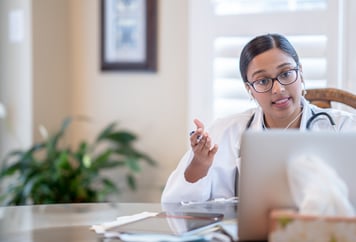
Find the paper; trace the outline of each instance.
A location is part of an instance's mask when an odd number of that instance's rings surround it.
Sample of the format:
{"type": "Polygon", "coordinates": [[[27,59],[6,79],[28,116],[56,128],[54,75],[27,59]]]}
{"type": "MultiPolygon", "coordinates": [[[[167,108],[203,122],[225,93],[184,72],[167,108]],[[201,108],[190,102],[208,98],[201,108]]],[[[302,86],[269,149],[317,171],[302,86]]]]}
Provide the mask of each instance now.
{"type": "Polygon", "coordinates": [[[96,225],[92,225],[90,229],[95,231],[96,233],[100,234],[104,234],[108,229],[125,224],[143,219],[149,217],[155,216],[159,213],[155,212],[141,212],[143,213],[134,214],[134,215],[118,217],[115,221],[107,222],[102,224],[96,225]]]}
{"type": "Polygon", "coordinates": [[[111,232],[107,232],[104,236],[114,238],[118,238],[122,241],[129,242],[205,242],[210,241],[201,236],[192,235],[183,237],[179,236],[166,235],[158,234],[128,234],[122,233],[120,234],[111,232]]]}
{"type": "Polygon", "coordinates": [[[221,204],[228,203],[238,203],[238,197],[231,197],[229,198],[216,198],[211,200],[205,201],[181,201],[181,205],[185,206],[196,205],[214,204],[219,203],[223,203],[221,204]]]}

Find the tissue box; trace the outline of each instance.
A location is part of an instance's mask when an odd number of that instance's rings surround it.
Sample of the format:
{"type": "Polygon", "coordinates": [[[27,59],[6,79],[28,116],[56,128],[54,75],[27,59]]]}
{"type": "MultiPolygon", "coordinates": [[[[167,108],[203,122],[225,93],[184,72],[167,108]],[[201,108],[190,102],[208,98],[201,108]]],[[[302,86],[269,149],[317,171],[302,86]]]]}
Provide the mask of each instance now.
{"type": "Polygon", "coordinates": [[[356,241],[356,217],[326,217],[307,215],[301,215],[293,210],[273,210],[270,215],[269,220],[269,231],[268,242],[299,242],[301,241],[306,242],[352,242],[356,241]]]}

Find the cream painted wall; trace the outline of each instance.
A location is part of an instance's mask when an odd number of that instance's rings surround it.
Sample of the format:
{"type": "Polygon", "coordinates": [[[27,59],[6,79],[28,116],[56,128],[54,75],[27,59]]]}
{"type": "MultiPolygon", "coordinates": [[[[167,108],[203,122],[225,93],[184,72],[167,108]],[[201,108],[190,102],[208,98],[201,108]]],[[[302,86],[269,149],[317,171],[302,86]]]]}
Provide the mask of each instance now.
{"type": "Polygon", "coordinates": [[[70,98],[71,96],[70,67],[69,63],[71,58],[70,54],[69,43],[70,40],[69,35],[69,1],[57,0],[32,0],[32,24],[33,42],[32,46],[33,74],[33,114],[34,118],[33,125],[33,132],[35,141],[41,139],[38,126],[43,124],[49,131],[57,130],[63,119],[71,113],[69,113],[71,102],[70,98]]]}
{"type": "MultiPolygon", "coordinates": [[[[188,0],[158,0],[158,71],[153,73],[137,72],[102,72],[99,68],[99,0],[0,0],[1,24],[0,46],[1,50],[1,64],[0,68],[1,86],[0,98],[4,98],[4,103],[10,103],[11,115],[10,123],[15,126],[28,146],[34,140],[40,139],[37,128],[39,124],[44,124],[50,132],[58,128],[63,118],[68,115],[85,115],[91,118],[91,123],[76,123],[71,129],[73,135],[69,141],[74,144],[83,139],[92,139],[105,126],[113,121],[118,121],[121,127],[135,132],[138,136],[137,148],[146,152],[159,162],[156,168],[145,166],[139,178],[138,192],[125,192],[120,201],[159,201],[162,188],[170,174],[187,148],[187,123],[188,41],[188,0]],[[6,42],[6,17],[11,9],[18,4],[25,8],[27,37],[22,45],[11,45],[6,42]]],[[[118,171],[109,172],[119,182],[123,182],[118,171]]],[[[1,134],[7,144],[10,139],[1,134]]]]}
{"type": "Polygon", "coordinates": [[[186,148],[187,141],[187,70],[188,42],[187,35],[188,29],[187,8],[187,0],[158,0],[158,71],[154,73],[120,72],[102,72],[99,68],[99,0],[70,0],[71,52],[72,57],[71,68],[72,74],[71,78],[72,98],[71,113],[89,115],[92,119],[92,123],[87,125],[78,125],[73,140],[77,141],[83,137],[91,137],[109,122],[116,120],[123,127],[131,130],[138,134],[139,138],[138,147],[147,152],[160,163],[157,168],[146,167],[144,172],[139,179],[139,192],[126,195],[120,199],[127,201],[159,201],[161,190],[169,174],[175,167],[186,148]]]}

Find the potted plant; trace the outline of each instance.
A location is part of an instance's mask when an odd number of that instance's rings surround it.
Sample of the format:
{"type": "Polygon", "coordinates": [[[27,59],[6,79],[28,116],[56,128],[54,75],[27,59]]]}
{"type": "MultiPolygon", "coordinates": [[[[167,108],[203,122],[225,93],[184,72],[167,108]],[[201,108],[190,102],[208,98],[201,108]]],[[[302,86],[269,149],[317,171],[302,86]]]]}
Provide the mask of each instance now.
{"type": "Polygon", "coordinates": [[[150,156],[134,148],[133,143],[138,138],[133,133],[123,130],[118,130],[115,123],[109,124],[104,130],[99,133],[94,142],[90,143],[84,140],[74,149],[61,143],[72,120],[70,117],[64,120],[59,131],[42,142],[37,143],[25,150],[16,150],[11,152],[7,155],[2,163],[2,168],[0,174],[0,183],[3,188],[0,198],[1,204],[6,205],[40,204],[59,203],[98,202],[107,200],[109,194],[119,194],[120,188],[108,177],[103,175],[101,171],[121,167],[126,168],[126,178],[127,184],[132,190],[136,190],[136,184],[135,173],[141,172],[141,167],[140,162],[146,162],[150,165],[155,165],[156,163],[150,156]]]}

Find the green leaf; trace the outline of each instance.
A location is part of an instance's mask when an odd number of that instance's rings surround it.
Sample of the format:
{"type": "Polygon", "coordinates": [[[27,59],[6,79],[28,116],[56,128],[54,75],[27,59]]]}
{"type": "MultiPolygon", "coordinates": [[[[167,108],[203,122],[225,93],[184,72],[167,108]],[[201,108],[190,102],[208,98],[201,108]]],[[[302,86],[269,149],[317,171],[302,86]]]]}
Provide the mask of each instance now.
{"type": "Polygon", "coordinates": [[[61,150],[58,154],[59,157],[55,160],[55,165],[58,170],[70,170],[71,168],[71,166],[69,162],[69,157],[67,149],[62,151],[61,150]]]}
{"type": "Polygon", "coordinates": [[[60,130],[48,139],[46,143],[48,157],[52,158],[56,155],[57,147],[59,140],[62,138],[70,124],[71,124],[72,120],[71,118],[66,118],[62,123],[60,130]]]}
{"type": "Polygon", "coordinates": [[[91,158],[89,154],[85,154],[83,157],[82,162],[84,166],[84,167],[89,168],[91,167],[92,163],[92,162],[91,158]]]}
{"type": "Polygon", "coordinates": [[[112,153],[112,150],[109,148],[98,155],[93,161],[93,168],[95,169],[99,169],[103,167],[105,167],[106,164],[109,160],[112,153]]]}
{"type": "Polygon", "coordinates": [[[145,160],[148,164],[152,166],[156,166],[157,164],[157,162],[149,156],[143,153],[137,151],[136,154],[139,157],[143,160],[145,160]]]}
{"type": "Polygon", "coordinates": [[[107,139],[114,142],[118,144],[118,145],[123,144],[123,145],[128,144],[133,141],[137,139],[137,137],[133,134],[129,132],[125,131],[118,131],[110,134],[108,134],[107,139]]]}
{"type": "Polygon", "coordinates": [[[1,171],[0,175],[0,179],[4,177],[13,175],[14,173],[20,169],[20,165],[22,164],[16,163],[13,164],[7,167],[4,167],[1,171]]]}
{"type": "Polygon", "coordinates": [[[117,186],[110,180],[106,178],[103,178],[102,180],[103,184],[105,187],[105,189],[111,192],[118,192],[119,190],[117,186]]]}
{"type": "Polygon", "coordinates": [[[112,123],[110,123],[98,136],[96,140],[97,142],[105,139],[112,133],[116,125],[116,123],[114,122],[112,123]]]}
{"type": "Polygon", "coordinates": [[[126,165],[126,162],[124,161],[111,161],[107,160],[99,164],[95,164],[95,167],[98,169],[105,169],[117,167],[121,167],[126,165]]]}
{"type": "Polygon", "coordinates": [[[137,190],[137,186],[135,177],[131,174],[127,174],[126,177],[126,179],[127,183],[132,190],[137,190]]]}
{"type": "Polygon", "coordinates": [[[68,117],[62,122],[61,130],[60,128],[60,133],[65,133],[66,129],[68,128],[72,121],[72,118],[68,117]]]}
{"type": "Polygon", "coordinates": [[[10,159],[15,159],[12,157],[19,157],[19,159],[22,157],[25,152],[21,150],[16,150],[12,151],[7,154],[2,162],[2,169],[7,165],[10,159]]]}
{"type": "Polygon", "coordinates": [[[41,183],[42,177],[43,176],[33,176],[35,177],[30,177],[30,179],[28,179],[28,181],[24,184],[23,185],[23,196],[28,197],[29,197],[32,192],[33,192],[33,188],[36,187],[37,184],[41,183]]]}
{"type": "Polygon", "coordinates": [[[131,156],[132,157],[127,157],[126,159],[126,163],[130,170],[134,172],[140,172],[141,170],[141,168],[139,164],[139,160],[135,157],[131,156]]]}
{"type": "Polygon", "coordinates": [[[115,194],[119,194],[120,192],[120,191],[116,185],[110,180],[106,178],[102,178],[104,179],[101,179],[102,187],[103,188],[98,191],[98,200],[101,201],[106,201],[106,199],[109,194],[111,195],[115,194]]]}
{"type": "Polygon", "coordinates": [[[87,143],[82,141],[79,146],[78,151],[75,153],[78,155],[83,156],[88,153],[88,145],[87,143]]]}

